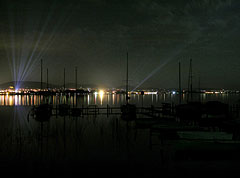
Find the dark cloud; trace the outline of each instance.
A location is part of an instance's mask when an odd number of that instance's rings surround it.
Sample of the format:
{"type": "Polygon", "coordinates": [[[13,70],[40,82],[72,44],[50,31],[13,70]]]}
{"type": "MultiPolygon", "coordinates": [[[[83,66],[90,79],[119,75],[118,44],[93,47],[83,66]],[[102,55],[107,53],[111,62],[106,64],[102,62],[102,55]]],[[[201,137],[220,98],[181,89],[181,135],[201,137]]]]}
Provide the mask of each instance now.
{"type": "MultiPolygon", "coordinates": [[[[18,1],[14,2],[8,1],[1,1],[1,13],[0,32],[1,36],[0,49],[1,60],[7,62],[7,53],[12,60],[15,49],[15,63],[22,65],[22,70],[27,70],[26,80],[39,80],[39,59],[44,58],[44,66],[49,68],[52,74],[51,79],[56,83],[61,83],[61,78],[58,74],[65,66],[69,72],[69,80],[74,81],[74,67],[79,66],[79,81],[86,83],[95,83],[100,85],[117,86],[121,85],[125,77],[125,67],[126,51],[129,52],[131,82],[136,86],[143,87],[177,87],[177,67],[179,59],[183,64],[183,71],[186,78],[189,59],[192,58],[197,73],[202,75],[204,87],[219,87],[223,86],[238,87],[234,76],[240,77],[240,73],[237,71],[239,52],[238,34],[239,28],[240,3],[235,0],[174,0],[170,1],[164,0],[125,0],[121,1],[96,0],[66,1],[62,0],[58,1],[18,1]]],[[[3,77],[0,77],[0,81],[12,80],[5,70],[3,77]]],[[[18,69],[20,65],[15,65],[11,62],[10,68],[18,69]]]]}

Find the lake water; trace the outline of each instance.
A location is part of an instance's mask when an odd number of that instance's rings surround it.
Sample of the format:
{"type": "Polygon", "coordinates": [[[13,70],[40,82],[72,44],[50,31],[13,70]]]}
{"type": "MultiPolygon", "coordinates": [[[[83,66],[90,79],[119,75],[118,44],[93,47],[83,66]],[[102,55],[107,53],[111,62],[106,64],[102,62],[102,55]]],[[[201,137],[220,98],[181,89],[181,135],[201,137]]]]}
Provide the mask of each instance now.
{"type": "MultiPolygon", "coordinates": [[[[125,95],[121,94],[106,94],[102,95],[98,94],[91,94],[87,95],[69,96],[60,95],[45,97],[37,95],[0,95],[0,106],[29,106],[38,105],[42,102],[48,102],[54,105],[61,103],[67,103],[71,105],[78,106],[96,105],[101,106],[106,106],[107,104],[111,106],[119,106],[125,103],[125,95]]],[[[141,95],[137,95],[135,94],[130,96],[130,103],[135,104],[138,106],[151,106],[149,105],[160,106],[163,102],[178,104],[179,102],[179,95],[175,94],[163,94],[141,95]]],[[[229,104],[235,104],[240,102],[240,95],[236,94],[193,94],[192,101],[199,101],[204,102],[212,100],[217,100],[229,104]]],[[[188,97],[186,94],[182,96],[181,102],[184,103],[187,101],[188,97]]]]}
{"type": "MultiPolygon", "coordinates": [[[[59,117],[52,116],[50,120],[42,125],[38,122],[28,115],[33,105],[37,105],[44,100],[55,105],[65,102],[75,106],[99,105],[99,107],[108,105],[113,106],[119,106],[125,103],[125,95],[87,95],[75,97],[57,96],[50,97],[34,96],[18,96],[4,95],[0,96],[0,168],[4,171],[8,172],[12,170],[32,176],[36,174],[41,175],[49,174],[50,175],[70,175],[73,173],[95,176],[102,175],[114,177],[120,177],[128,175],[132,177],[154,177],[157,175],[166,173],[171,174],[174,169],[176,176],[181,170],[175,170],[175,162],[172,161],[174,156],[174,144],[179,144],[172,141],[163,146],[156,146],[150,149],[149,136],[149,129],[140,129],[136,130],[134,123],[127,123],[119,118],[119,116],[111,116],[107,117],[102,115],[96,116],[72,117],[59,117]]],[[[131,95],[130,103],[134,103],[138,106],[151,106],[149,105],[159,106],[164,102],[179,104],[179,95],[163,95],[131,95]]],[[[194,100],[199,100],[203,101],[216,100],[231,104],[235,104],[239,102],[240,95],[221,94],[205,94],[200,96],[198,95],[194,96],[194,100]]],[[[236,165],[230,162],[226,166],[226,161],[214,163],[224,169],[235,168],[236,165]]],[[[154,137],[152,141],[159,144],[159,139],[154,137]]],[[[186,103],[186,95],[181,99],[186,103]]],[[[207,168],[212,165],[204,164],[207,168]]],[[[225,137],[230,137],[226,133],[225,137]]]]}

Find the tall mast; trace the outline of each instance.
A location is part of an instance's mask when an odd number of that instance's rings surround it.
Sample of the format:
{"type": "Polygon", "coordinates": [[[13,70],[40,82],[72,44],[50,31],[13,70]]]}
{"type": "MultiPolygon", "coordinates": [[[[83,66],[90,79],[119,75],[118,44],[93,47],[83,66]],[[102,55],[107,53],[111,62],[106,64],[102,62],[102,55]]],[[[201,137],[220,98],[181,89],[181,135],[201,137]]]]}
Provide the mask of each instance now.
{"type": "Polygon", "coordinates": [[[181,104],[181,96],[182,92],[181,85],[181,64],[179,61],[179,104],[181,104]]]}
{"type": "Polygon", "coordinates": [[[188,94],[191,93],[191,101],[192,99],[192,59],[190,59],[190,63],[189,72],[188,85],[188,94]]]}
{"type": "Polygon", "coordinates": [[[47,90],[48,88],[48,67],[47,69],[47,90]]]}
{"type": "Polygon", "coordinates": [[[127,53],[127,65],[126,78],[126,103],[128,104],[129,97],[128,96],[128,51],[127,53]]]}
{"type": "Polygon", "coordinates": [[[77,67],[75,67],[75,87],[77,91],[77,67]]]}
{"type": "Polygon", "coordinates": [[[40,71],[41,79],[41,90],[42,88],[42,58],[41,61],[41,73],[40,71]]]}
{"type": "Polygon", "coordinates": [[[200,81],[200,76],[199,74],[199,79],[198,83],[199,87],[198,85],[199,89],[199,102],[201,102],[201,94],[200,81]]]}
{"type": "Polygon", "coordinates": [[[63,87],[65,91],[65,67],[64,69],[64,82],[63,87]]]}
{"type": "Polygon", "coordinates": [[[193,92],[192,88],[193,90],[192,83],[192,77],[193,79],[192,72],[192,58],[190,61],[190,65],[191,73],[190,78],[191,86],[190,84],[191,96],[191,101],[192,99],[192,93],[193,95],[192,91],[193,92]]]}

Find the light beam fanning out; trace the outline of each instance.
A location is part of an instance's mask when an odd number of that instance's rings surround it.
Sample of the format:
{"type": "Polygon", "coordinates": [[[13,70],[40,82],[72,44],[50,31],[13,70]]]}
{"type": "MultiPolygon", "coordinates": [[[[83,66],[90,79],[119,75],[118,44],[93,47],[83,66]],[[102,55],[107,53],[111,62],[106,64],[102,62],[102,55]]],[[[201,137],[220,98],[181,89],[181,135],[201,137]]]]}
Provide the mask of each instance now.
{"type": "MultiPolygon", "coordinates": [[[[32,15],[36,12],[31,11],[27,12],[15,11],[16,7],[14,7],[20,4],[18,3],[7,4],[8,10],[9,32],[9,36],[4,35],[4,44],[8,59],[12,76],[12,81],[15,81],[15,88],[20,88],[21,81],[25,81],[31,74],[35,66],[46,53],[55,40],[57,36],[58,32],[62,31],[66,25],[73,13],[68,13],[70,9],[75,5],[71,4],[63,7],[59,2],[60,1],[55,0],[51,5],[49,9],[49,13],[47,14],[46,18],[42,18],[43,14],[41,12],[35,16],[32,15]],[[54,17],[59,13],[57,19],[54,17]],[[44,21],[40,20],[44,19],[44,21]]],[[[44,3],[40,5],[45,5],[44,3]]]]}
{"type": "Polygon", "coordinates": [[[189,44],[189,42],[184,44],[184,45],[179,46],[175,51],[171,53],[171,56],[170,56],[162,63],[149,74],[138,84],[137,85],[134,89],[131,90],[134,91],[144,83],[150,78],[154,75],[168,63],[174,59],[185,49],[188,47],[198,39],[199,39],[200,35],[200,32],[196,33],[193,33],[192,36],[193,36],[192,39],[193,39],[189,44]]]}

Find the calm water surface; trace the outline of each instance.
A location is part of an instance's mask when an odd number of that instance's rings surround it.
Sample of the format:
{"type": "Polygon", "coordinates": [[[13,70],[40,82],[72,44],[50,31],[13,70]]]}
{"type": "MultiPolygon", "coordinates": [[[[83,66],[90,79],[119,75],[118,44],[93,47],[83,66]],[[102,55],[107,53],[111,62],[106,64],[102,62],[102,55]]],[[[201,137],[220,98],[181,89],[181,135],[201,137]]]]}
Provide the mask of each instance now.
{"type": "MultiPolygon", "coordinates": [[[[29,106],[38,105],[42,102],[47,102],[51,103],[55,105],[62,103],[67,103],[75,106],[90,105],[106,106],[107,104],[111,106],[119,106],[125,103],[125,95],[121,94],[106,94],[102,95],[98,94],[91,94],[87,95],[69,96],[58,95],[60,96],[53,96],[45,97],[37,95],[0,95],[0,106],[29,106]]],[[[179,103],[179,95],[167,94],[163,94],[155,95],[157,94],[149,95],[137,95],[133,94],[135,95],[131,95],[130,103],[135,104],[138,106],[151,106],[149,105],[160,106],[164,102],[172,103],[177,104],[179,103]]],[[[229,104],[235,104],[240,102],[240,95],[236,94],[194,94],[192,100],[195,101],[200,101],[204,102],[212,100],[217,100],[229,104]]],[[[182,96],[182,103],[186,103],[188,96],[186,94],[182,96]]]]}
{"type": "MultiPolygon", "coordinates": [[[[124,176],[128,171],[132,172],[132,177],[136,175],[148,177],[158,172],[157,170],[172,171],[174,163],[172,162],[174,154],[174,148],[169,143],[163,147],[156,146],[151,150],[149,144],[149,129],[144,129],[136,130],[134,123],[127,124],[117,116],[113,116],[107,117],[103,115],[96,116],[72,117],[51,116],[50,121],[42,125],[38,122],[28,115],[33,105],[38,105],[42,102],[48,102],[54,105],[61,103],[68,103],[73,106],[78,106],[97,105],[102,108],[107,105],[114,106],[119,106],[125,103],[125,96],[116,94],[112,95],[93,95],[95,94],[75,97],[57,96],[50,97],[34,96],[18,96],[4,95],[0,96],[0,160],[1,158],[0,167],[5,167],[7,171],[12,169],[25,172],[31,175],[45,172],[60,173],[82,172],[97,175],[101,172],[118,174],[124,176]]],[[[163,95],[131,95],[130,102],[140,106],[148,106],[152,105],[159,106],[164,102],[179,104],[179,95],[163,95]]],[[[195,101],[201,100],[202,101],[216,100],[231,104],[235,104],[239,102],[240,95],[220,94],[203,94],[194,96],[195,101]]],[[[158,136],[152,141],[159,144],[158,136]]],[[[181,99],[186,103],[186,95],[181,99]]]]}

